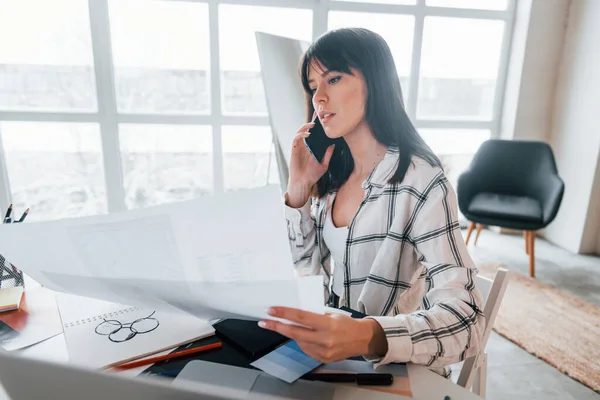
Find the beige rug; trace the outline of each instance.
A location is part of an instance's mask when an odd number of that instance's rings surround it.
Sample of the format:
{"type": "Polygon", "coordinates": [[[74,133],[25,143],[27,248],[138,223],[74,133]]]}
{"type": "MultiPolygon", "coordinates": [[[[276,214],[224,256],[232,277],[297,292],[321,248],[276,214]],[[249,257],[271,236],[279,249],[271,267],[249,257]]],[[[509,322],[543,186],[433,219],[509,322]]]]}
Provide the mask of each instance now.
{"type": "MultiPolygon", "coordinates": [[[[517,272],[513,272],[494,326],[495,331],[537,357],[545,361],[567,375],[600,393],[600,307],[593,305],[567,293],[517,272]]],[[[486,263],[477,266],[481,275],[492,278],[498,268],[504,266],[498,264],[486,263]]]]}

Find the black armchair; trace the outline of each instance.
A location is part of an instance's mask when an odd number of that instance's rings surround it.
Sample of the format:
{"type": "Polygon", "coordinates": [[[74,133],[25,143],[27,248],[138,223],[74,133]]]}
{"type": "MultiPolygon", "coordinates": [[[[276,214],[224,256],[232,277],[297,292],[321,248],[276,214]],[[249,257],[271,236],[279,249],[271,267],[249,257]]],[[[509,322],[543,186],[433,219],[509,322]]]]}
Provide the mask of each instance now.
{"type": "Polygon", "coordinates": [[[526,243],[526,251],[529,255],[530,277],[535,275],[534,239],[536,230],[542,229],[552,222],[558,212],[564,192],[564,184],[558,174],[552,149],[547,143],[534,141],[499,140],[492,139],[484,142],[475,155],[468,169],[458,178],[457,191],[459,209],[470,222],[466,240],[467,244],[474,228],[477,227],[475,245],[483,226],[488,225],[524,231],[526,243]]]}

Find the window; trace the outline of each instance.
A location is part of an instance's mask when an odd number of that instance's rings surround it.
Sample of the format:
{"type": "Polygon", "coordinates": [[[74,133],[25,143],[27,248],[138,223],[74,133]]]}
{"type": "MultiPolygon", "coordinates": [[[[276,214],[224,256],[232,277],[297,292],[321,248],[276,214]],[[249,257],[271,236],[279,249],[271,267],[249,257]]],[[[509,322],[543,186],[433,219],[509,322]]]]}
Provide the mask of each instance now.
{"type": "Polygon", "coordinates": [[[212,192],[212,151],[212,131],[210,126],[183,126],[122,124],[119,128],[121,155],[126,206],[130,209],[195,198],[212,192]]]}
{"type": "Polygon", "coordinates": [[[483,129],[427,129],[423,128],[418,130],[421,136],[437,155],[450,154],[473,154],[478,150],[482,143],[491,138],[491,131],[483,129]]]}
{"type": "Polygon", "coordinates": [[[134,1],[110,0],[110,23],[116,91],[117,108],[119,112],[130,113],[153,113],[198,114],[210,112],[210,100],[209,69],[210,61],[208,19],[208,8],[206,4],[159,1],[134,1]]]}
{"type": "Polygon", "coordinates": [[[403,95],[406,102],[408,94],[408,82],[410,73],[412,53],[414,29],[414,17],[405,15],[394,15],[378,13],[346,12],[342,11],[331,11],[329,14],[329,30],[345,27],[362,27],[373,31],[381,35],[390,47],[401,83],[403,95]]]}
{"type": "Polygon", "coordinates": [[[426,5],[429,6],[441,7],[458,8],[482,9],[497,10],[506,10],[508,6],[508,0],[426,0],[426,5]]]}
{"type": "Polygon", "coordinates": [[[417,118],[441,119],[492,120],[494,102],[504,26],[502,21],[479,20],[458,18],[434,17],[425,17],[417,110],[417,118]]]}
{"type": "Polygon", "coordinates": [[[384,4],[395,4],[408,5],[412,5],[416,4],[416,0],[334,0],[332,1],[341,2],[358,2],[365,3],[384,4]]]}
{"type": "Polygon", "coordinates": [[[9,178],[6,186],[0,178],[0,203],[10,197],[17,209],[31,208],[30,221],[107,213],[191,199],[213,193],[281,183],[264,91],[255,33],[259,31],[310,42],[328,30],[344,27],[364,27],[381,35],[390,47],[402,87],[407,113],[427,142],[442,159],[452,184],[467,166],[481,142],[498,134],[505,76],[510,33],[516,0],[193,0],[0,0],[0,144],[0,176],[9,178]]]}
{"type": "Polygon", "coordinates": [[[0,110],[39,111],[96,111],[97,105],[88,8],[86,0],[65,0],[47,1],[22,0],[16,1],[0,0],[0,110]]]}
{"type": "Polygon", "coordinates": [[[12,191],[12,197],[16,210],[32,209],[27,221],[51,220],[107,213],[103,161],[99,128],[97,124],[67,123],[2,122],[0,128],[6,160],[8,177],[12,191]]]}
{"type": "Polygon", "coordinates": [[[255,32],[259,31],[307,41],[311,41],[312,33],[312,11],[299,9],[250,6],[226,5],[219,5],[219,25],[220,63],[222,82],[222,104],[223,112],[229,114],[266,114],[267,110],[260,70],[260,66],[255,36],[255,32]]]}
{"type": "Polygon", "coordinates": [[[271,131],[270,127],[262,126],[222,126],[222,133],[224,160],[224,168],[225,190],[234,189],[260,187],[270,184],[278,184],[279,182],[271,131]]]}
{"type": "Polygon", "coordinates": [[[456,188],[458,178],[463,171],[467,169],[474,155],[483,142],[491,138],[491,131],[486,129],[425,129],[423,128],[418,130],[420,135],[442,161],[444,167],[444,171],[452,185],[456,188]]]}

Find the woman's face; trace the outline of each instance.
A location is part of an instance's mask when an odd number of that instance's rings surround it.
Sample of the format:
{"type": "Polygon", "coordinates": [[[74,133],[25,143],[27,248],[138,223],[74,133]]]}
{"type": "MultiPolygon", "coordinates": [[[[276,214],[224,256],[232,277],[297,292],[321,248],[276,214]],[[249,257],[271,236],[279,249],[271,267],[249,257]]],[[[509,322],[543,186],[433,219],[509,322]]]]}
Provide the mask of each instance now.
{"type": "Polygon", "coordinates": [[[352,75],[335,71],[326,71],[320,64],[313,62],[310,67],[308,76],[309,84],[312,94],[312,102],[327,136],[333,139],[342,137],[351,132],[365,119],[366,91],[366,83],[362,75],[358,70],[351,68],[352,75]]]}

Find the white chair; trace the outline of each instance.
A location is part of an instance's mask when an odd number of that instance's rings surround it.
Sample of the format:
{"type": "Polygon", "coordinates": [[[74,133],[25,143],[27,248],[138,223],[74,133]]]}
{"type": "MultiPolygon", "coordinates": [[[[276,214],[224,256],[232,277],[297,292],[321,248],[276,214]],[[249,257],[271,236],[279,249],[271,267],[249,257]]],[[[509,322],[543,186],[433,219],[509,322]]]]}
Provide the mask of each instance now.
{"type": "Polygon", "coordinates": [[[487,354],[485,350],[492,328],[508,283],[509,273],[508,269],[499,268],[493,280],[477,275],[475,285],[482,295],[484,303],[484,314],[486,318],[486,324],[479,353],[466,359],[463,364],[456,384],[472,391],[483,398],[485,398],[486,394],[487,364],[487,354]]]}

